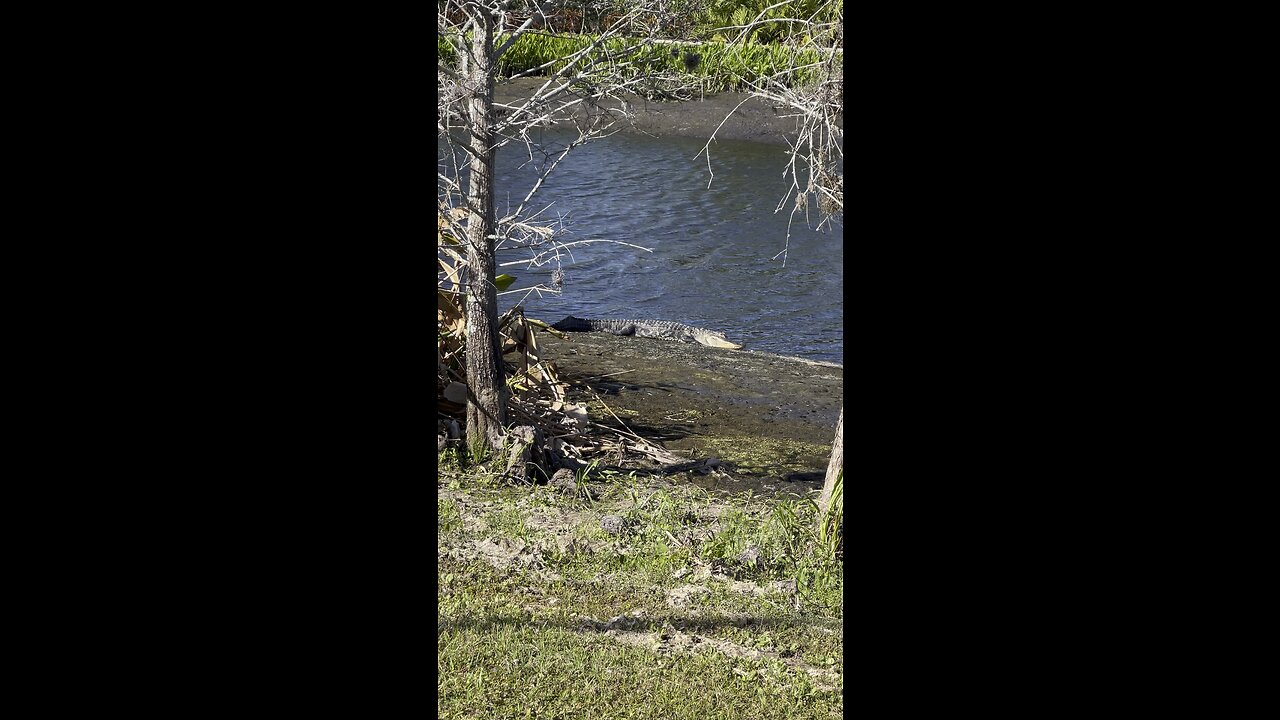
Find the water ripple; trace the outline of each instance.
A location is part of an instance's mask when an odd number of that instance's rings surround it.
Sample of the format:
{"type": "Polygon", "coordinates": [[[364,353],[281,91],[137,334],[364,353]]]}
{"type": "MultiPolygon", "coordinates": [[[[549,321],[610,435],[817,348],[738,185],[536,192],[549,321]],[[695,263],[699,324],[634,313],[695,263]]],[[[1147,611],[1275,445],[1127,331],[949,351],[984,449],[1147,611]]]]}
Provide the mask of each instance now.
{"type": "MultiPolygon", "coordinates": [[[[782,176],[785,148],[747,143],[716,143],[712,155],[715,178],[710,189],[705,158],[694,159],[703,142],[676,138],[655,139],[631,135],[617,135],[574,150],[547,181],[539,195],[541,206],[554,200],[556,212],[568,214],[570,232],[565,241],[595,238],[622,241],[654,249],[650,253],[606,242],[572,247],[574,262],[565,261],[563,294],[525,300],[528,313],[554,322],[567,314],[602,317],[640,317],[681,321],[720,330],[753,349],[843,363],[843,231],[813,233],[799,217],[793,225],[786,267],[773,258],[786,246],[787,214],[773,212],[788,185],[782,176]]],[[[499,153],[497,187],[517,200],[535,179],[532,167],[516,167],[524,157],[505,150],[499,153]]],[[[506,268],[524,284],[549,279],[552,267],[534,269],[506,268]]],[[[503,307],[521,296],[507,295],[503,307]]]]}

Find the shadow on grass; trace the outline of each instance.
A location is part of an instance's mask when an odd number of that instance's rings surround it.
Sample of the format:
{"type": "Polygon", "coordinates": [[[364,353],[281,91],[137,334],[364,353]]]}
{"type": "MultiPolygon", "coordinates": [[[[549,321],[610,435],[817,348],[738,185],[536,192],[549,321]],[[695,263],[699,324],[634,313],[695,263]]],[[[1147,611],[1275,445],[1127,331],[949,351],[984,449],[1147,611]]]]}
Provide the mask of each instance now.
{"type": "Polygon", "coordinates": [[[683,614],[647,615],[637,618],[626,616],[611,626],[607,620],[596,621],[568,618],[532,618],[526,615],[499,613],[477,618],[447,618],[438,616],[438,634],[473,630],[481,632],[511,627],[530,626],[542,628],[552,627],[561,630],[603,632],[611,628],[636,632],[653,632],[661,630],[667,624],[682,632],[706,632],[724,628],[776,630],[804,627],[819,627],[839,632],[842,625],[826,617],[803,615],[783,618],[771,617],[689,617],[683,614]]]}

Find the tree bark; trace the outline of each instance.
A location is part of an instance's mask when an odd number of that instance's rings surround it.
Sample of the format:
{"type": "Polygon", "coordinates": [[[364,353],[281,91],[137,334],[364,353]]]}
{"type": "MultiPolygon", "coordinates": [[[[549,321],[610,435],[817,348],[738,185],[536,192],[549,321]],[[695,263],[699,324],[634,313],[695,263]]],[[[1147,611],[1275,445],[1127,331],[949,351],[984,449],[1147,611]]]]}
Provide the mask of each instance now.
{"type": "Polygon", "coordinates": [[[477,13],[480,27],[472,35],[472,62],[468,64],[467,80],[473,91],[468,103],[469,123],[469,176],[467,196],[468,274],[469,278],[466,306],[468,400],[466,418],[469,445],[483,441],[493,453],[500,449],[506,421],[507,392],[501,355],[495,279],[495,221],[494,174],[495,144],[493,101],[494,92],[493,21],[487,13],[477,13]]]}
{"type": "Polygon", "coordinates": [[[836,480],[843,468],[843,405],[838,422],[831,455],[824,482],[824,486],[818,501],[819,512],[817,520],[819,527],[825,518],[830,505],[836,480]]]}

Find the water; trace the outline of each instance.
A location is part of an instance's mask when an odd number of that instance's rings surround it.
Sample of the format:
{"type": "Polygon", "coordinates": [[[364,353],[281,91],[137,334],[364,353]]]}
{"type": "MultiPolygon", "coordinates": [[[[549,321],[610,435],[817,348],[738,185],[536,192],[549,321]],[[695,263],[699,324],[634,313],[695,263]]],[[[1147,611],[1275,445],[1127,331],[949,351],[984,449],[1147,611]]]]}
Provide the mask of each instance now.
{"type": "MultiPolygon", "coordinates": [[[[562,295],[516,293],[499,296],[500,311],[522,302],[527,314],[553,323],[565,316],[672,320],[718,330],[749,349],[843,363],[843,227],[818,233],[808,228],[802,213],[795,216],[785,267],[779,254],[787,244],[788,210],[774,213],[790,182],[782,177],[786,147],[745,142],[719,142],[712,147],[713,184],[704,156],[694,159],[706,140],[619,134],[574,149],[546,181],[531,207],[550,206],[543,217],[562,218],[568,229],[561,242],[602,239],[642,246],[652,252],[606,242],[572,246],[561,260],[562,295]]],[[[498,217],[515,207],[537,178],[523,146],[500,149],[497,162],[498,217]]],[[[518,277],[513,289],[551,282],[556,262],[535,269],[511,265],[498,270],[518,277]]],[[[499,264],[527,257],[527,250],[499,252],[499,264]]],[[[547,130],[544,140],[562,136],[547,130]]]]}

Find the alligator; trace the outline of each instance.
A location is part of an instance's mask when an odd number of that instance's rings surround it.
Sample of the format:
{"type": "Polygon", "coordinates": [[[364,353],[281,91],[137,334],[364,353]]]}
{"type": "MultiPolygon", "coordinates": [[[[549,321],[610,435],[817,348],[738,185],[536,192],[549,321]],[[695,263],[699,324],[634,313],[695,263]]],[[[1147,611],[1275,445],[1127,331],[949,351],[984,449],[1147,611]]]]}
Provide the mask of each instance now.
{"type": "Polygon", "coordinates": [[[694,342],[713,347],[739,349],[743,346],[728,341],[724,334],[717,332],[669,321],[637,320],[591,320],[578,318],[571,315],[550,326],[556,330],[585,332],[596,331],[606,332],[616,335],[626,335],[687,342],[694,342]]]}

